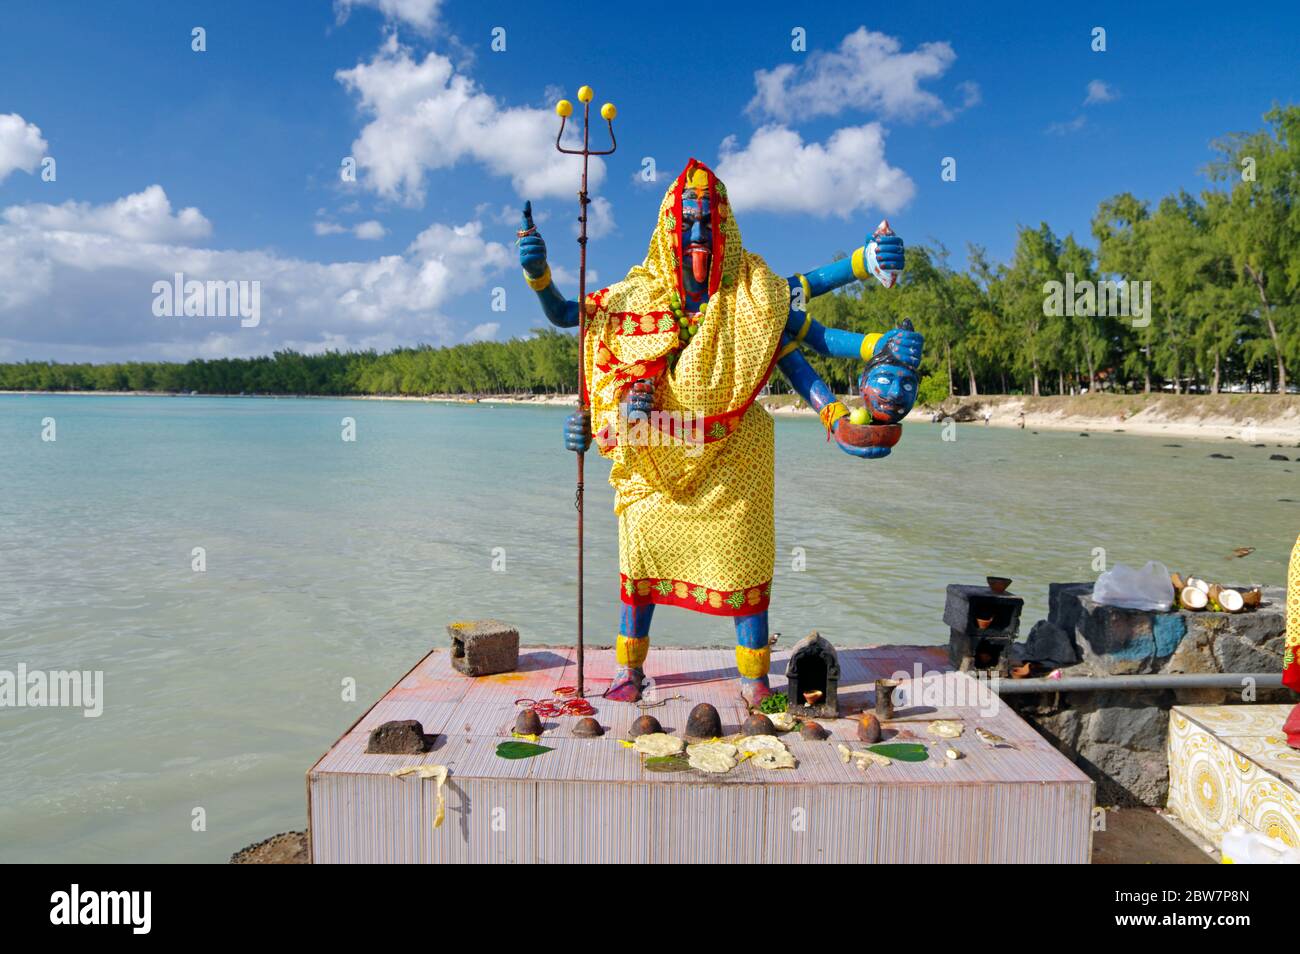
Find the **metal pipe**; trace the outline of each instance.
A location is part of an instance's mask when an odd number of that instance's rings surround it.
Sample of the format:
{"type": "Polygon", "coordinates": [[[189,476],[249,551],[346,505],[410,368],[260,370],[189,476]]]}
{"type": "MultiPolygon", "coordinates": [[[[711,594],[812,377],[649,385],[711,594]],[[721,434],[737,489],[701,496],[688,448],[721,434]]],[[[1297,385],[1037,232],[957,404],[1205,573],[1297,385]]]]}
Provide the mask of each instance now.
{"type": "Polygon", "coordinates": [[[1159,689],[1240,688],[1249,680],[1257,690],[1282,687],[1282,673],[1167,673],[1092,677],[1071,677],[1056,679],[1039,678],[1021,679],[991,679],[986,684],[1000,695],[1063,692],[1100,691],[1135,691],[1159,689]]]}

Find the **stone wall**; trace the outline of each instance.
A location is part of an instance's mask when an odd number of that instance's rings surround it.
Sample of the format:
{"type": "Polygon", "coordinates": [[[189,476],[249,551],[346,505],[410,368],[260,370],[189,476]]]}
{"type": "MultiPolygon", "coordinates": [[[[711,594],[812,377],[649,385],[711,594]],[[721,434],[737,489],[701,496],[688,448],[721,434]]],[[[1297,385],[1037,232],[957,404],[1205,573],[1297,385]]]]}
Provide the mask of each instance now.
{"type": "MultiPolygon", "coordinates": [[[[1285,624],[1285,594],[1281,588],[1265,588],[1260,609],[1242,614],[1181,611],[1155,613],[1104,606],[1092,601],[1092,582],[1050,585],[1048,618],[1033,625],[1027,640],[1012,647],[1012,658],[1060,669],[1065,677],[1163,673],[1280,673],[1285,624]]],[[[1170,707],[1176,704],[1217,704],[1247,701],[1293,702],[1295,695],[1288,690],[1259,691],[1254,699],[1243,699],[1241,690],[1199,689],[1132,692],[1079,692],[1005,696],[1011,706],[1097,782],[1098,804],[1164,806],[1168,787],[1166,742],[1170,707]]]]}

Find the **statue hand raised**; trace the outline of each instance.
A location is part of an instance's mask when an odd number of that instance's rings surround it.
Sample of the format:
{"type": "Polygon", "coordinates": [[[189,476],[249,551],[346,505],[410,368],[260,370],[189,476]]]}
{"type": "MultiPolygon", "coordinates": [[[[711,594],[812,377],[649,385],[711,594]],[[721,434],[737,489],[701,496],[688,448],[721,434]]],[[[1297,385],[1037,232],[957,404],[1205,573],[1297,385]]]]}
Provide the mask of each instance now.
{"type": "Polygon", "coordinates": [[[526,202],[524,207],[520,224],[517,233],[517,242],[521,266],[529,278],[538,279],[545,273],[547,266],[547,255],[545,242],[538,232],[532,218],[531,202],[526,202]]]}
{"type": "Polygon", "coordinates": [[[905,266],[905,250],[903,240],[894,233],[887,220],[884,220],[864,243],[867,269],[886,288],[891,288],[896,284],[905,266]]]}

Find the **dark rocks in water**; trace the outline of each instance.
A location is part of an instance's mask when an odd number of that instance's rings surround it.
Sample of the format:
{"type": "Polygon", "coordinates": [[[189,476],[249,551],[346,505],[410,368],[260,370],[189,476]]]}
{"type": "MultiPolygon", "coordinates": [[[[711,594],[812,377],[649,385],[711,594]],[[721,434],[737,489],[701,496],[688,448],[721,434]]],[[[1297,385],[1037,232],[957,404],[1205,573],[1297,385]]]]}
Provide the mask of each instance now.
{"type": "Polygon", "coordinates": [[[648,734],[661,733],[663,730],[658,720],[654,716],[648,715],[642,715],[634,721],[628,734],[633,738],[648,734]]]}
{"type": "Polygon", "coordinates": [[[722,726],[719,713],[715,707],[708,703],[700,703],[693,708],[689,714],[684,735],[688,738],[703,739],[712,739],[722,736],[722,726]]]}
{"type": "Polygon", "coordinates": [[[1228,455],[1216,452],[1208,455],[1209,459],[1234,459],[1233,455],[1228,455]]]}
{"type": "Polygon", "coordinates": [[[231,856],[229,864],[305,864],[310,863],[307,832],[305,830],[280,833],[243,849],[231,856]]]}
{"type": "Polygon", "coordinates": [[[1229,435],[1224,437],[1225,440],[1234,440],[1236,439],[1232,436],[1229,435]]]}
{"type": "Polygon", "coordinates": [[[1269,446],[1267,444],[1259,443],[1261,444],[1257,444],[1251,445],[1256,448],[1261,448],[1269,446]]]}
{"type": "Polygon", "coordinates": [[[881,741],[882,731],[879,721],[873,713],[864,713],[859,722],[857,733],[859,740],[866,743],[876,743],[881,741]]]}
{"type": "Polygon", "coordinates": [[[1289,459],[1286,455],[1278,454],[1273,454],[1269,456],[1269,460],[1278,461],[1288,461],[1289,459]]]}
{"type": "Polygon", "coordinates": [[[447,627],[451,645],[451,661],[454,668],[465,675],[475,677],[513,671],[518,667],[519,635],[517,629],[499,621],[488,619],[453,623],[447,627]]]}
{"type": "Polygon", "coordinates": [[[829,737],[829,732],[817,722],[808,721],[801,726],[800,734],[803,739],[813,741],[823,741],[829,737]]]}
{"type": "Polygon", "coordinates": [[[426,753],[429,749],[432,738],[425,735],[422,724],[417,720],[399,720],[386,722],[371,731],[365,754],[407,755],[426,753]]]}
{"type": "Polygon", "coordinates": [[[1086,432],[1082,432],[1078,435],[1081,437],[1090,437],[1090,434],[1086,432]]]}
{"type": "Polygon", "coordinates": [[[1172,448],[1179,448],[1183,447],[1183,445],[1176,443],[1167,443],[1161,446],[1172,448]]]}
{"type": "Polygon", "coordinates": [[[746,736],[767,735],[775,735],[776,731],[774,725],[768,717],[761,713],[755,713],[748,718],[742,726],[742,734],[746,736]]]}
{"type": "Polygon", "coordinates": [[[531,709],[527,709],[520,712],[516,720],[514,730],[517,734],[528,735],[540,735],[543,731],[542,723],[537,713],[531,709]]]}
{"type": "Polygon", "coordinates": [[[604,730],[599,723],[594,717],[582,717],[575,725],[571,733],[577,737],[590,738],[603,736],[604,730]]]}

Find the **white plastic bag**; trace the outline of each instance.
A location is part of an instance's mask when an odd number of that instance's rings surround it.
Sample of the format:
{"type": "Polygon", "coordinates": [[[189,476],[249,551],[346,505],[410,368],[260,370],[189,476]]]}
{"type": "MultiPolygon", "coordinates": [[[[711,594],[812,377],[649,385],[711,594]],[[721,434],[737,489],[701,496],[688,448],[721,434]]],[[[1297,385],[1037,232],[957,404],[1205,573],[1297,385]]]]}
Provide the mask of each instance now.
{"type": "Polygon", "coordinates": [[[1133,609],[1161,612],[1168,612],[1173,605],[1174,595],[1170,573],[1166,566],[1156,561],[1150,561],[1140,571],[1119,563],[1099,576],[1093,591],[1093,600],[1100,604],[1133,609]]]}
{"type": "Polygon", "coordinates": [[[1277,839],[1270,838],[1256,831],[1249,831],[1243,826],[1238,825],[1232,828],[1224,837],[1221,848],[1221,862],[1237,864],[1300,864],[1300,850],[1288,847],[1285,843],[1277,839]]]}

